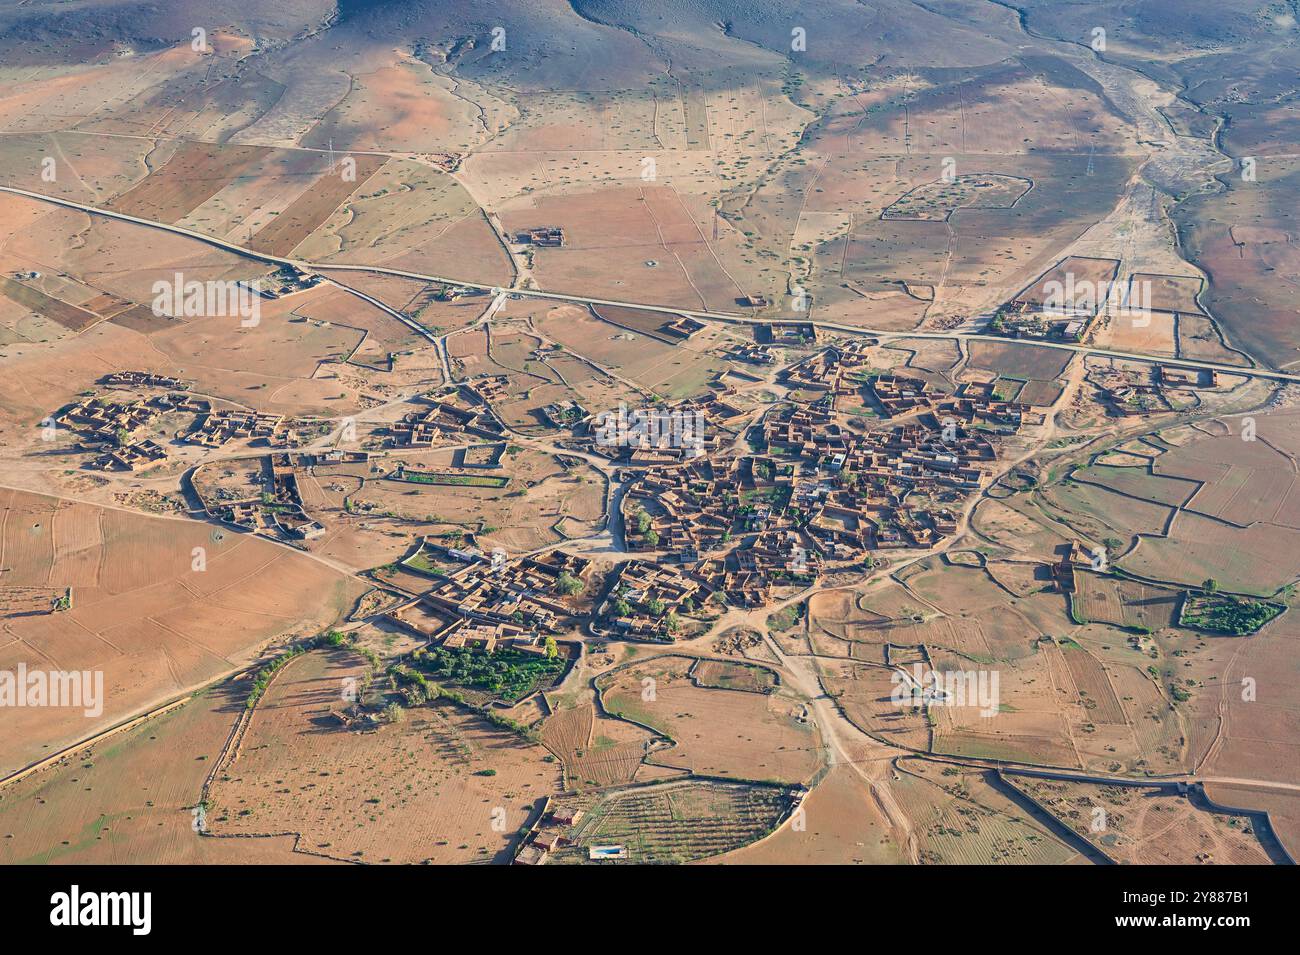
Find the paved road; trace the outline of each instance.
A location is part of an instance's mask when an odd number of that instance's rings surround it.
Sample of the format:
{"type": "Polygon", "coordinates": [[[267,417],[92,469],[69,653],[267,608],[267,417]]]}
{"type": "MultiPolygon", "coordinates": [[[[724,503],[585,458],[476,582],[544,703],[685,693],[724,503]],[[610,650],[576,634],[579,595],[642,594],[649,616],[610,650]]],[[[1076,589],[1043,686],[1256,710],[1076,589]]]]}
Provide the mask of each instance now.
{"type": "MultiPolygon", "coordinates": [[[[267,263],[290,266],[327,277],[330,272],[358,271],[459,286],[492,292],[496,297],[505,294],[590,305],[608,305],[745,325],[768,325],[773,319],[761,319],[730,312],[690,309],[524,288],[509,288],[376,265],[317,263],[277,256],[247,248],[236,243],[179,226],[150,220],[57,197],[1,185],[1,191],[180,235],[267,263]]],[[[1300,383],[1300,374],[1207,361],[1200,361],[1100,348],[1086,345],[1023,339],[1015,342],[1026,346],[1056,349],[1093,356],[1162,364],[1168,366],[1211,371],[1290,383],[1300,383]]],[[[986,341],[1008,340],[970,332],[935,332],[883,330],[860,326],[811,320],[817,328],[848,334],[891,339],[937,339],[963,341],[986,341]]],[[[341,286],[378,306],[428,338],[429,333],[391,308],[353,289],[341,286]]]]}

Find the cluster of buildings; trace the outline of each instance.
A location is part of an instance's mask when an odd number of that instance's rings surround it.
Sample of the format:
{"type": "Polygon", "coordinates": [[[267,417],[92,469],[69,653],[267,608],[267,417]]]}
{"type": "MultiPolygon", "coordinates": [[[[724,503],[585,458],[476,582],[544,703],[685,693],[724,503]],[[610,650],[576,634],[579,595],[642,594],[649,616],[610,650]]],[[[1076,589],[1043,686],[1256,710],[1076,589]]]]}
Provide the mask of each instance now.
{"type": "Polygon", "coordinates": [[[666,322],[657,330],[667,337],[681,341],[687,340],[694,334],[704,329],[706,324],[688,316],[678,316],[674,320],[666,322]]]}
{"type": "Polygon", "coordinates": [[[511,396],[512,383],[510,377],[503,375],[484,376],[473,379],[465,383],[462,387],[470,394],[481,401],[489,405],[495,402],[508,400],[511,396]]]}
{"type": "Polygon", "coordinates": [[[751,364],[763,366],[774,365],[778,359],[771,346],[752,342],[737,342],[727,348],[726,355],[733,360],[751,364]]]}
{"type": "Polygon", "coordinates": [[[690,612],[708,598],[712,591],[702,578],[684,569],[642,560],[634,560],[622,563],[605,599],[596,610],[597,616],[606,622],[610,631],[625,638],[665,643],[672,639],[672,622],[678,612],[690,612]]]}
{"type": "Polygon", "coordinates": [[[1085,339],[1097,319],[1098,311],[1058,316],[1044,310],[1041,303],[1023,300],[1013,300],[994,313],[987,327],[988,331],[996,335],[1033,340],[1042,340],[1078,343],[1085,339]]]}
{"type": "Polygon", "coordinates": [[[408,413],[389,427],[390,442],[397,447],[430,447],[442,443],[451,443],[461,440],[467,435],[495,440],[503,436],[501,425],[489,411],[476,408],[468,408],[444,399],[433,400],[428,409],[408,413]]]}
{"type": "Polygon", "coordinates": [[[576,400],[565,399],[547,405],[542,408],[541,412],[548,424],[558,429],[575,430],[591,417],[590,412],[576,400]]]}
{"type": "Polygon", "coordinates": [[[737,437],[751,412],[736,400],[735,392],[728,388],[718,388],[699,396],[674,403],[640,408],[621,407],[589,416],[580,428],[593,453],[632,467],[648,467],[681,464],[715,452],[722,444],[737,437]]]}
{"type": "Polygon", "coordinates": [[[562,247],[565,242],[565,234],[562,227],[537,227],[519,231],[515,233],[515,243],[521,245],[529,245],[547,247],[562,247]]]}
{"type": "Polygon", "coordinates": [[[765,606],[773,600],[775,587],[807,586],[821,573],[823,562],[812,540],[805,530],[791,525],[768,528],[751,537],[746,537],[736,549],[726,556],[709,558],[696,565],[694,573],[722,595],[730,606],[753,608],[765,606]]]}
{"type": "MultiPolygon", "coordinates": [[[[665,617],[676,605],[718,593],[732,606],[759,607],[772,601],[775,587],[805,586],[824,571],[869,563],[873,551],[895,548],[929,549],[956,533],[965,501],[992,479],[996,436],[1012,434],[1037,417],[1023,406],[995,398],[991,383],[967,384],[950,396],[894,376],[881,376],[877,393],[907,419],[892,426],[866,430],[846,427],[829,400],[772,411],[749,434],[750,454],[712,453],[676,466],[635,472],[620,507],[627,547],[654,555],[657,562],[631,561],[599,612],[613,632],[640,639],[665,639],[665,617]]],[[[861,353],[830,350],[814,366],[832,369],[825,391],[840,387],[861,353]]]]}
{"type": "MultiPolygon", "coordinates": [[[[306,462],[302,457],[286,452],[279,452],[258,458],[261,467],[262,489],[254,496],[233,500],[209,500],[205,496],[200,476],[205,464],[196,469],[192,483],[195,493],[208,516],[248,531],[288,541],[307,541],[323,536],[326,528],[307,514],[301,496],[297,474],[299,467],[306,462]]],[[[316,456],[307,456],[310,461],[316,456]]]]}
{"type": "Polygon", "coordinates": [[[905,376],[889,374],[877,376],[870,381],[869,388],[886,417],[898,417],[929,409],[942,397],[942,393],[930,386],[922,380],[905,376]]]}
{"type": "Polygon", "coordinates": [[[151,439],[140,439],[129,444],[110,448],[87,463],[87,467],[94,470],[117,471],[135,471],[166,458],[166,450],[151,439]]]}
{"type": "MultiPolygon", "coordinates": [[[[564,807],[551,809],[537,827],[529,833],[513,861],[517,865],[545,865],[557,848],[573,844],[573,830],[584,814],[581,809],[564,807]]],[[[626,858],[625,850],[619,858],[626,858]]]]}
{"type": "Polygon", "coordinates": [[[584,583],[590,572],[590,560],[558,551],[510,560],[499,554],[490,555],[448,550],[449,556],[468,563],[437,580],[434,586],[419,597],[388,612],[389,620],[425,639],[448,640],[447,646],[474,646],[492,649],[504,640],[514,647],[538,646],[537,634],[561,632],[562,623],[575,615],[575,608],[558,589],[562,574],[584,583]]]}
{"type": "Polygon", "coordinates": [[[1090,371],[1087,378],[1100,391],[1108,406],[1119,416],[1137,416],[1181,410],[1196,399],[1189,393],[1201,389],[1217,388],[1220,384],[1219,373],[1211,368],[1206,370],[1160,365],[1155,365],[1149,368],[1125,368],[1111,367],[1090,371]]]}
{"type": "Polygon", "coordinates": [[[257,440],[269,445],[295,445],[301,441],[301,435],[287,423],[283,415],[241,410],[210,411],[199,418],[192,429],[183,437],[186,442],[208,448],[219,448],[232,441],[241,440],[252,441],[257,440]]]}
{"type": "Polygon", "coordinates": [[[821,332],[813,322],[775,322],[755,326],[755,341],[760,344],[774,344],[800,347],[812,345],[821,340],[821,332]]]}
{"type": "Polygon", "coordinates": [[[184,391],[189,389],[190,384],[178,378],[140,371],[121,371],[104,376],[100,383],[110,387],[153,388],[169,391],[184,391]]]}
{"type": "MultiPolygon", "coordinates": [[[[84,450],[100,452],[85,465],[91,469],[133,471],[167,457],[164,448],[151,439],[139,437],[139,433],[153,426],[162,416],[173,413],[207,414],[211,408],[208,402],[178,391],[142,398],[119,399],[103,396],[80,400],[64,410],[54,418],[55,425],[65,428],[78,436],[78,446],[84,450]]],[[[142,385],[145,381],[127,380],[125,376],[145,375],[143,373],[124,373],[107,378],[104,383],[142,385]]],[[[175,379],[159,379],[170,383],[175,379]]]]}
{"type": "Polygon", "coordinates": [[[859,391],[868,381],[871,375],[870,349],[877,344],[876,339],[860,339],[829,347],[792,366],[781,373],[781,380],[789,387],[807,391],[839,395],[859,391]]]}

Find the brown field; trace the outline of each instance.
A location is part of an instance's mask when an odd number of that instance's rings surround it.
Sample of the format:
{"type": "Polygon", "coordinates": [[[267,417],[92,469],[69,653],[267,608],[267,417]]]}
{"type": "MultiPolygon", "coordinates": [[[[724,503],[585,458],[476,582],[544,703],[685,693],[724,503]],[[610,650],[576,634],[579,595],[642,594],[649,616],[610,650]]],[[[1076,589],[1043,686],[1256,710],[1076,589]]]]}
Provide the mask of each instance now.
{"type": "Polygon", "coordinates": [[[1069,527],[1055,521],[1020,497],[1014,497],[1004,501],[987,498],[978,503],[972,521],[982,535],[1020,557],[1050,559],[1058,554],[1058,548],[1063,544],[1067,544],[1076,536],[1069,527]]]}
{"type": "Polygon", "coordinates": [[[345,180],[342,175],[324,174],[267,225],[256,232],[248,246],[254,250],[277,256],[289,256],[302,240],[311,234],[334,213],[335,209],[356,191],[364,189],[369,180],[382,166],[386,160],[382,156],[362,155],[355,157],[355,180],[345,180]]]}
{"type": "Polygon", "coordinates": [[[507,285],[512,271],[506,253],[482,211],[455,180],[439,170],[405,160],[395,159],[386,163],[294,249],[298,257],[315,262],[378,265],[456,280],[507,285]]]}
{"type": "Polygon", "coordinates": [[[898,802],[911,821],[918,835],[920,860],[932,864],[1062,864],[1077,861],[1078,853],[1060,841],[1044,824],[1032,818],[1022,807],[989,781],[986,773],[910,759],[897,760],[897,781],[890,784],[898,802]]]}
{"type": "Polygon", "coordinates": [[[767,668],[748,664],[739,664],[716,660],[700,660],[689,673],[697,684],[707,688],[736,690],[748,692],[767,693],[775,689],[779,681],[776,672],[767,668]]]}
{"type": "Polygon", "coordinates": [[[327,714],[338,704],[343,679],[360,676],[364,665],[350,653],[315,651],[291,662],[273,681],[255,710],[235,753],[212,788],[209,825],[214,836],[298,835],[298,850],[346,861],[406,863],[504,861],[519,829],[533,819],[543,799],[557,790],[557,768],[543,761],[544,750],[451,705],[431,704],[410,709],[403,720],[368,732],[342,727],[327,714]]]}
{"type": "Polygon", "coordinates": [[[195,831],[195,810],[201,799],[204,782],[226,743],[234,720],[242,712],[247,691],[237,679],[214,687],[184,705],[67,756],[57,764],[0,788],[0,827],[8,836],[0,842],[1,864],[264,864],[321,864],[330,860],[293,851],[295,838],[287,836],[258,839],[206,839],[195,831]]]}
{"type": "Polygon", "coordinates": [[[1020,378],[1044,381],[1049,381],[1063,374],[1073,356],[1071,352],[1048,348],[993,341],[972,341],[970,345],[970,367],[984,369],[1000,375],[1013,375],[1020,378]]]}
{"type": "Polygon", "coordinates": [[[73,589],[71,610],[5,620],[0,666],[11,670],[21,662],[30,668],[103,671],[106,700],[101,716],[89,718],[78,708],[22,709],[9,716],[12,729],[0,754],[0,765],[10,771],[146,708],[237,668],[269,641],[288,633],[311,634],[346,616],[364,586],[329,567],[265,541],[191,521],[154,518],[21,492],[3,491],[2,558],[9,584],[73,589]],[[202,548],[207,569],[196,573],[194,548],[202,548]]]}
{"type": "Polygon", "coordinates": [[[830,663],[823,661],[823,685],[850,722],[860,730],[876,739],[916,751],[928,751],[930,747],[930,727],[924,712],[906,708],[891,698],[896,686],[895,671],[887,667],[838,662],[830,663]]]}
{"type": "MultiPolygon", "coordinates": [[[[429,524],[454,525],[478,532],[480,545],[499,546],[515,554],[562,540],[596,533],[604,518],[604,481],[589,466],[564,470],[550,454],[528,450],[507,454],[503,472],[510,480],[505,487],[423,484],[393,480],[379,475],[368,476],[363,487],[349,495],[356,514],[365,517],[390,517],[429,524]]],[[[402,461],[432,468],[452,466],[454,452],[402,451],[401,457],[393,458],[384,469],[387,475],[402,461]]]]}
{"type": "Polygon", "coordinates": [[[1242,529],[1190,512],[1181,512],[1175,519],[1167,538],[1142,537],[1137,547],[1120,562],[1124,569],[1145,577],[1187,585],[1197,585],[1212,576],[1227,590],[1261,596],[1270,596],[1300,575],[1300,530],[1261,523],[1242,529]]]}
{"type": "Polygon", "coordinates": [[[1220,805],[1267,814],[1270,829],[1274,837],[1291,859],[1295,859],[1300,838],[1300,796],[1294,793],[1215,783],[1204,786],[1205,795],[1220,805]]]}
{"type": "Polygon", "coordinates": [[[1032,186],[1028,180],[998,175],[969,174],[955,177],[951,182],[941,180],[924,184],[908,192],[881,213],[885,219],[946,220],[958,209],[1004,209],[1012,207],[1032,186]]]}
{"type": "Polygon", "coordinates": [[[73,305],[50,296],[39,290],[19,283],[7,277],[0,277],[0,293],[15,303],[33,311],[75,333],[81,332],[101,321],[102,317],[91,310],[73,305]]]}
{"type": "Polygon", "coordinates": [[[625,785],[632,781],[646,754],[646,743],[654,737],[647,731],[627,722],[598,715],[592,705],[585,704],[569,709],[559,710],[545,721],[542,728],[542,741],[564,764],[568,789],[625,785]]]}
{"type": "Polygon", "coordinates": [[[570,351],[670,399],[685,397],[701,393],[711,378],[729,366],[726,361],[707,352],[722,333],[716,328],[697,333],[687,343],[668,345],[635,332],[620,330],[584,311],[554,309],[537,327],[546,337],[562,345],[570,351]]]}
{"type": "Polygon", "coordinates": [[[264,158],[269,150],[252,146],[228,146],[198,142],[185,142],[178,148],[168,161],[133,188],[110,202],[109,207],[119,212],[140,218],[175,223],[264,158]]]}
{"type": "Polygon", "coordinates": [[[611,713],[645,725],[675,741],[675,747],[654,753],[652,763],[690,770],[696,774],[744,779],[802,782],[811,777],[822,761],[815,731],[791,715],[798,704],[781,694],[766,695],[707,689],[696,686],[688,674],[695,658],[668,655],[636,663],[597,680],[605,708],[611,713]],[[653,680],[655,700],[643,700],[644,680],[653,680]]]}
{"type": "Polygon", "coordinates": [[[1134,497],[1128,497],[1111,490],[1101,483],[1078,483],[1066,481],[1040,491],[1036,499],[1040,506],[1062,523],[1074,528],[1079,536],[1088,540],[1101,541],[1112,538],[1121,542],[1121,547],[1111,547],[1111,560],[1128,548],[1133,535],[1163,535],[1174,512],[1167,506],[1134,497]]]}
{"type": "Polygon", "coordinates": [[[1115,278],[1119,264],[1115,259],[1099,259],[1071,256],[1059,262],[1037,279],[1017,296],[1015,300],[1036,305],[1046,305],[1051,290],[1046,287],[1051,283],[1058,283],[1060,288],[1055,290],[1059,300],[1061,288],[1068,289],[1071,283],[1077,287],[1089,282],[1094,288],[1094,304],[1099,307],[1105,296],[1104,285],[1115,278]]]}
{"type": "Polygon", "coordinates": [[[1226,343],[1221,332],[1210,319],[1198,315],[1185,313],[1178,316],[1178,346],[1180,355],[1188,359],[1219,362],[1230,365],[1248,366],[1251,362],[1240,350],[1226,343]]]}
{"type": "Polygon", "coordinates": [[[1143,303],[1156,311],[1198,314],[1201,310],[1196,300],[1204,283],[1200,276],[1182,276],[1135,273],[1130,277],[1129,287],[1126,293],[1130,299],[1141,295],[1145,300],[1146,292],[1142,290],[1149,287],[1149,300],[1143,303]]]}
{"type": "Polygon", "coordinates": [[[324,147],[331,143],[338,149],[394,149],[406,152],[434,152],[449,148],[467,149],[481,138],[474,102],[452,92],[454,82],[439,76],[424,62],[394,50],[392,63],[353,78],[348,94],[315,125],[304,140],[304,145],[324,147]]]}
{"type": "Polygon", "coordinates": [[[1254,832],[1258,818],[1214,812],[1197,805],[1197,799],[1164,793],[1156,788],[1106,786],[1010,775],[1007,780],[1117,863],[1138,865],[1247,864],[1270,864],[1270,858],[1254,832]]]}
{"type": "Polygon", "coordinates": [[[1102,665],[1090,654],[1079,646],[1067,645],[1061,650],[1077,694],[1092,721],[1100,724],[1125,725],[1127,718],[1102,665]]]}
{"type": "Polygon", "coordinates": [[[1300,668],[1293,653],[1300,633],[1293,610],[1285,613],[1253,637],[1232,640],[1223,650],[1221,641],[1210,641],[1207,651],[1210,658],[1200,668],[1205,687],[1196,690],[1192,699],[1212,714],[1211,726],[1205,735],[1207,775],[1270,780],[1293,784],[1300,783],[1297,755],[1300,750],[1300,694],[1297,679],[1300,668]],[[1248,685],[1255,689],[1254,699],[1247,699],[1244,691],[1248,685]]]}
{"type": "Polygon", "coordinates": [[[533,209],[513,210],[502,217],[509,233],[543,224],[565,228],[565,247],[534,250],[534,270],[545,289],[561,292],[579,291],[597,298],[627,299],[635,281],[637,300],[659,305],[730,310],[746,291],[727,270],[710,248],[712,221],[702,210],[691,208],[675,189],[663,185],[605,189],[591,194],[540,198],[533,209]],[[602,269],[594,274],[588,264],[593,255],[602,261],[602,269]]]}
{"type": "Polygon", "coordinates": [[[1179,591],[1112,576],[1080,572],[1076,576],[1075,606],[1082,618],[1088,621],[1151,631],[1175,625],[1180,597],[1179,591]]]}
{"type": "MultiPolygon", "coordinates": [[[[933,752],[1080,768],[1082,760],[1069,731],[1072,709],[1078,705],[1077,695],[1056,688],[1051,655],[1040,653],[1009,664],[999,664],[999,703],[997,713],[988,718],[972,700],[961,706],[940,705],[930,706],[928,711],[933,721],[933,752]]],[[[933,668],[943,673],[973,669],[970,664],[945,652],[931,652],[933,668]]]]}
{"type": "Polygon", "coordinates": [[[1139,353],[1174,356],[1179,354],[1178,335],[1181,319],[1168,313],[1151,312],[1138,315],[1118,314],[1111,317],[1105,330],[1098,333],[1098,340],[1106,340],[1110,349],[1139,353]]]}
{"type": "Polygon", "coordinates": [[[833,768],[801,803],[806,827],[800,832],[787,823],[759,842],[733,851],[715,859],[720,864],[752,865],[775,864],[789,865],[814,864],[901,864],[904,860],[903,852],[893,838],[879,805],[865,782],[852,768],[841,765],[833,768]]]}
{"type": "Polygon", "coordinates": [[[1156,474],[1204,483],[1186,505],[1187,509],[1243,527],[1256,522],[1266,522],[1291,527],[1300,527],[1300,494],[1296,493],[1297,480],[1290,455],[1293,448],[1300,447],[1300,416],[1290,413],[1265,415],[1255,419],[1261,441],[1242,441],[1236,421],[1219,422],[1212,434],[1198,433],[1195,440],[1167,452],[1156,460],[1153,469],[1156,474]]]}

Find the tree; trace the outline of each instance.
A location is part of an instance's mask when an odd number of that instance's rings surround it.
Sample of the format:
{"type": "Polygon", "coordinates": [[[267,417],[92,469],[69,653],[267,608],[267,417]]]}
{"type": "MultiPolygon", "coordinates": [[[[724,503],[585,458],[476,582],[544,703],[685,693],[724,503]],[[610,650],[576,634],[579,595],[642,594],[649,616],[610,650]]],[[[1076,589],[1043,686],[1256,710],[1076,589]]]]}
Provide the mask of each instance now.
{"type": "Polygon", "coordinates": [[[1217,592],[1219,586],[1217,580],[1211,577],[1207,579],[1203,582],[1202,589],[1208,594],[1213,594],[1217,592]]]}
{"type": "Polygon", "coordinates": [[[557,642],[553,636],[546,636],[544,643],[544,648],[547,659],[554,659],[559,656],[559,652],[557,642]]]}
{"type": "Polygon", "coordinates": [[[657,617],[662,616],[665,611],[666,606],[662,600],[658,598],[654,598],[648,602],[647,607],[651,614],[657,617]]]}
{"type": "Polygon", "coordinates": [[[404,718],[405,712],[401,706],[395,702],[391,702],[384,708],[383,713],[385,720],[389,723],[396,723],[401,722],[404,718]]]}
{"type": "Polygon", "coordinates": [[[649,514],[644,510],[640,510],[637,515],[637,529],[640,534],[645,535],[651,528],[651,519],[649,514]]]}
{"type": "Polygon", "coordinates": [[[573,596],[583,591],[584,585],[580,580],[566,571],[558,576],[556,583],[557,590],[564,596],[573,596]]]}
{"type": "Polygon", "coordinates": [[[657,547],[660,539],[659,534],[652,528],[646,533],[644,538],[648,546],[652,548],[657,547]]]}
{"type": "Polygon", "coordinates": [[[627,600],[620,598],[614,602],[613,607],[614,614],[619,617],[625,617],[630,615],[632,609],[627,600]]]}

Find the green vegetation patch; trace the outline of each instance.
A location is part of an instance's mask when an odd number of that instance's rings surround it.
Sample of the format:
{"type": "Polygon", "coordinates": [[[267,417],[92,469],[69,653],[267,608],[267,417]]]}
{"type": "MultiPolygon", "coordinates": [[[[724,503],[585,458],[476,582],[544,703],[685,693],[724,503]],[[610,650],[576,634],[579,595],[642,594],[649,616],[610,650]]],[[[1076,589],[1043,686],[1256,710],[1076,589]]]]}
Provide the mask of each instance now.
{"type": "Polygon", "coordinates": [[[1286,608],[1280,604],[1222,594],[1189,593],[1184,603],[1179,624],[1209,632],[1234,635],[1244,635],[1253,634],[1281,613],[1286,608]]]}
{"type": "Polygon", "coordinates": [[[433,647],[415,656],[414,662],[419,669],[438,680],[487,692],[505,701],[512,702],[527,696],[539,687],[551,685],[566,669],[567,661],[563,656],[546,657],[509,649],[499,649],[492,652],[477,649],[433,647]]]}
{"type": "Polygon", "coordinates": [[[463,486],[501,488],[509,484],[509,478],[505,476],[485,475],[469,475],[432,472],[428,473],[403,471],[393,476],[394,480],[412,483],[445,486],[463,486]]]}

